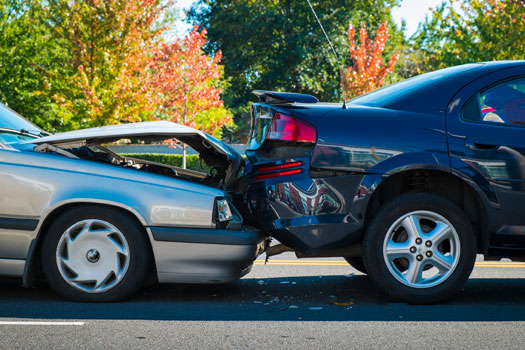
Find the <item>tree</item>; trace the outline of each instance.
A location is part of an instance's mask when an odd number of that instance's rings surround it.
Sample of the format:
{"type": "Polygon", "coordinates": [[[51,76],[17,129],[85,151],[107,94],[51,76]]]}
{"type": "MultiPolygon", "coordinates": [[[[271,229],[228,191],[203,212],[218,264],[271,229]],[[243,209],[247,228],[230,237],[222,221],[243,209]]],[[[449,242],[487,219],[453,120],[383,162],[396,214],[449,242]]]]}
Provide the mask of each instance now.
{"type": "Polygon", "coordinates": [[[63,42],[53,36],[51,30],[42,19],[46,14],[45,9],[37,2],[22,0],[0,0],[0,101],[46,129],[51,131],[72,128],[76,126],[71,114],[63,110],[53,96],[67,90],[68,86],[61,78],[70,74],[69,66],[62,64],[67,60],[68,52],[62,49],[63,42]]]}
{"type": "Polygon", "coordinates": [[[73,89],[67,94],[55,96],[63,109],[71,112],[78,120],[79,126],[95,126],[145,120],[150,119],[154,107],[151,103],[150,92],[145,88],[148,77],[147,67],[151,60],[149,54],[159,41],[162,28],[157,25],[166,12],[166,7],[171,3],[158,0],[81,0],[72,2],[67,0],[55,0],[49,2],[47,20],[51,26],[55,37],[62,39],[66,44],[62,47],[70,53],[70,59],[65,63],[73,69],[71,76],[63,77],[73,89]]]}
{"type": "Polygon", "coordinates": [[[225,109],[221,97],[222,90],[224,83],[221,78],[223,70],[219,63],[222,56],[219,50],[214,57],[205,54],[202,49],[206,42],[206,29],[199,31],[196,25],[191,32],[182,40],[175,40],[168,44],[163,43],[158,49],[154,51],[151,67],[151,75],[149,89],[157,92],[158,109],[156,116],[202,130],[217,137],[221,136],[222,127],[232,123],[229,111],[225,109]]]}
{"type": "Polygon", "coordinates": [[[414,42],[415,48],[423,51],[425,64],[428,70],[447,67],[464,63],[480,61],[525,59],[525,4],[524,0],[509,0],[505,1],[497,0],[449,0],[433,10],[431,18],[427,19],[415,37],[414,42]]]}
{"type": "MultiPolygon", "coordinates": [[[[306,0],[287,0],[283,1],[265,0],[254,1],[236,0],[201,0],[189,13],[189,20],[208,30],[208,42],[206,49],[208,53],[222,51],[226,78],[230,83],[223,96],[226,106],[231,109],[241,130],[241,140],[245,140],[249,126],[247,114],[248,102],[255,100],[250,91],[257,89],[310,93],[326,101],[341,101],[339,72],[338,65],[314,17],[306,0]]],[[[371,23],[371,29],[375,30],[386,18],[393,37],[384,51],[389,52],[402,40],[402,33],[396,29],[390,18],[390,8],[398,1],[394,0],[311,0],[312,4],[338,52],[342,53],[347,50],[345,37],[346,25],[351,18],[354,23],[362,22],[371,23]]]]}
{"type": "Polygon", "coordinates": [[[345,91],[351,97],[362,95],[384,85],[386,76],[394,71],[394,66],[399,56],[398,51],[394,54],[387,64],[383,65],[383,54],[388,37],[388,31],[386,21],[379,26],[374,42],[371,43],[367,33],[365,24],[362,24],[360,30],[360,46],[356,45],[355,34],[355,29],[352,23],[349,24],[348,34],[348,38],[350,45],[349,52],[353,65],[345,69],[342,78],[342,84],[345,91]]]}
{"type": "Polygon", "coordinates": [[[224,84],[219,52],[213,57],[203,54],[202,47],[206,42],[206,32],[194,30],[183,42],[164,43],[162,36],[164,26],[171,21],[170,0],[76,0],[0,0],[0,100],[49,131],[63,131],[77,128],[146,120],[161,117],[184,123],[181,111],[186,110],[187,124],[220,136],[222,125],[229,125],[231,118],[220,97],[224,84]]]}

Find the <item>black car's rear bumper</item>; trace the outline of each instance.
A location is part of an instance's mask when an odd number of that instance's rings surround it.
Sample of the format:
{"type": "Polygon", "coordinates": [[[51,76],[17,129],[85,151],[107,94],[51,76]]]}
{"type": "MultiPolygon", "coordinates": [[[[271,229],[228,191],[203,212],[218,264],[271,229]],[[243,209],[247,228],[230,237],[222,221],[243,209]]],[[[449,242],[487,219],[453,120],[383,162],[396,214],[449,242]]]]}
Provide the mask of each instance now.
{"type": "Polygon", "coordinates": [[[284,244],[300,252],[314,254],[329,249],[338,248],[357,243],[361,240],[364,214],[366,209],[366,189],[362,188],[363,175],[350,175],[319,178],[312,178],[308,172],[300,174],[257,181],[252,178],[246,195],[250,219],[255,225],[284,244]]]}

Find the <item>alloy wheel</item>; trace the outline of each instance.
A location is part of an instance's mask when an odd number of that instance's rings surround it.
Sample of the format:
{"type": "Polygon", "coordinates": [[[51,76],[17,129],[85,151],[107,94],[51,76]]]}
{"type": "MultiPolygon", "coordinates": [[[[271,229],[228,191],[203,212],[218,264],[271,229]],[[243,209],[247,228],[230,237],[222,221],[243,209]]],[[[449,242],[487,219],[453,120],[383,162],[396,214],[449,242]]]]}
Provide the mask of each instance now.
{"type": "Polygon", "coordinates": [[[454,271],[459,261],[461,248],[458,234],[452,224],[442,216],[432,211],[412,211],[399,218],[389,228],[385,237],[383,247],[383,257],[390,273],[400,282],[410,287],[417,288],[428,288],[438,285],[448,278],[454,271]]]}

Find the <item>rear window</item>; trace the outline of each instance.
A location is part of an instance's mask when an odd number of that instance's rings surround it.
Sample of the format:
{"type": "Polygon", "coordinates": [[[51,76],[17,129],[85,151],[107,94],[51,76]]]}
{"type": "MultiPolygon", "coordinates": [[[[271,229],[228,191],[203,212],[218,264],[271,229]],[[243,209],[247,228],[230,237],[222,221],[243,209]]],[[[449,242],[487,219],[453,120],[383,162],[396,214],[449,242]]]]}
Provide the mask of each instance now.
{"type": "Polygon", "coordinates": [[[379,89],[353,99],[348,102],[349,104],[362,105],[376,107],[387,105],[404,95],[410,94],[410,93],[429,85],[447,78],[459,73],[469,71],[482,66],[482,64],[470,64],[452,67],[416,76],[405,80],[379,89]]]}

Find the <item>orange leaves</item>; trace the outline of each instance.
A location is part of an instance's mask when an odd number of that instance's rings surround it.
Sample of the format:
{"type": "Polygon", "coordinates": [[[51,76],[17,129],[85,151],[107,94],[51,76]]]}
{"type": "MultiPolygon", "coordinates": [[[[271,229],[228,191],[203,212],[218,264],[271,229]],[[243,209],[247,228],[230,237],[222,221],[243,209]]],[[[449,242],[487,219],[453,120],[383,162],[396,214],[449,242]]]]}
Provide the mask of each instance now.
{"type": "Polygon", "coordinates": [[[350,22],[348,31],[349,51],[352,65],[343,70],[342,75],[342,84],[345,91],[351,97],[360,95],[374,90],[384,84],[384,80],[386,76],[394,71],[395,64],[399,57],[399,53],[395,53],[387,64],[383,65],[383,59],[382,57],[388,37],[388,30],[385,21],[378,28],[376,36],[373,42],[370,41],[364,24],[361,25],[359,36],[359,45],[357,45],[355,38],[355,29],[350,22]]]}
{"type": "Polygon", "coordinates": [[[149,88],[155,92],[161,118],[168,118],[175,122],[183,124],[220,136],[221,127],[232,122],[231,117],[223,107],[223,102],[220,97],[222,93],[221,81],[222,75],[222,69],[219,63],[222,57],[220,52],[216,53],[213,57],[205,54],[202,49],[206,43],[206,29],[200,31],[197,25],[183,40],[176,40],[168,44],[162,43],[153,53],[153,58],[150,64],[151,76],[149,88]]]}

